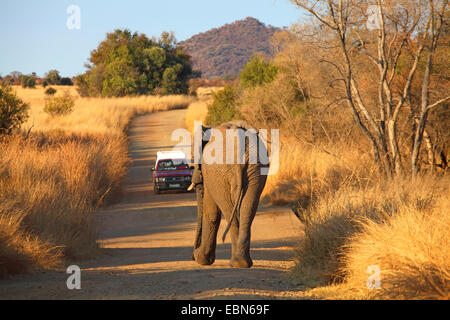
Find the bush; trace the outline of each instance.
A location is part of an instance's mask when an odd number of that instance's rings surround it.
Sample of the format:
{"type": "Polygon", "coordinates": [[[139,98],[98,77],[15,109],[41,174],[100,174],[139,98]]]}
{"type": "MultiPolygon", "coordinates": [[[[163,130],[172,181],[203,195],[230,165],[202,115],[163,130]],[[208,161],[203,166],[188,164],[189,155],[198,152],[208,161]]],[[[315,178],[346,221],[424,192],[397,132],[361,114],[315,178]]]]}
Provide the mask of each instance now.
{"type": "Polygon", "coordinates": [[[208,106],[208,112],[205,121],[206,124],[212,126],[227,122],[236,119],[240,116],[239,110],[235,106],[237,99],[237,95],[236,88],[227,84],[224,89],[214,93],[214,99],[211,105],[208,106]]]}
{"type": "Polygon", "coordinates": [[[49,87],[49,88],[45,90],[45,94],[51,96],[55,94],[56,94],[57,90],[51,87],[49,87]]]}
{"type": "MultiPolygon", "coordinates": [[[[90,86],[94,87],[94,85],[92,85],[88,78],[89,74],[80,74],[75,77],[76,89],[81,98],[82,97],[95,96],[94,94],[91,94],[90,90],[90,86]]],[[[100,86],[100,85],[96,85],[95,87],[101,87],[100,86]]]]}
{"type": "Polygon", "coordinates": [[[21,78],[21,83],[23,88],[35,88],[36,86],[36,80],[33,76],[23,75],[21,78]]]}
{"type": "Polygon", "coordinates": [[[61,77],[58,70],[50,70],[50,71],[46,73],[45,78],[46,83],[52,85],[59,85],[61,81],[61,77]]]}
{"type": "Polygon", "coordinates": [[[269,83],[274,80],[274,79],[277,74],[277,68],[273,62],[266,62],[261,56],[255,55],[247,64],[240,74],[241,85],[246,88],[251,87],[255,87],[261,85],[265,83],[269,83]]]}
{"type": "Polygon", "coordinates": [[[19,98],[15,94],[10,87],[0,87],[0,135],[9,134],[15,129],[19,127],[26,120],[28,116],[28,108],[30,107],[19,98]]]}
{"type": "Polygon", "coordinates": [[[72,86],[73,84],[72,80],[70,79],[72,78],[67,77],[63,77],[62,79],[61,77],[60,84],[60,85],[67,86],[72,86]]]}
{"type": "Polygon", "coordinates": [[[53,97],[47,98],[45,104],[44,111],[52,117],[65,115],[70,114],[73,110],[75,103],[75,99],[71,96],[68,94],[63,95],[65,96],[57,97],[53,97]]]}

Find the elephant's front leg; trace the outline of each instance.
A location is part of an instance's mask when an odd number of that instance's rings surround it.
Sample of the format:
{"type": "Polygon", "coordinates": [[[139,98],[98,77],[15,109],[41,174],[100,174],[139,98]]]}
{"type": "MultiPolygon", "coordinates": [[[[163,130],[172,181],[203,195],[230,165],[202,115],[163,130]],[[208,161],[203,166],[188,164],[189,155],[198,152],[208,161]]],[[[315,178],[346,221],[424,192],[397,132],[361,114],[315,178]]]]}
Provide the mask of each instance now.
{"type": "Polygon", "coordinates": [[[194,250],[194,257],[197,262],[202,265],[210,265],[214,263],[215,259],[216,244],[217,238],[217,234],[219,227],[221,218],[219,209],[218,207],[208,192],[206,188],[204,189],[203,206],[203,215],[201,231],[201,239],[200,246],[194,250]]]}

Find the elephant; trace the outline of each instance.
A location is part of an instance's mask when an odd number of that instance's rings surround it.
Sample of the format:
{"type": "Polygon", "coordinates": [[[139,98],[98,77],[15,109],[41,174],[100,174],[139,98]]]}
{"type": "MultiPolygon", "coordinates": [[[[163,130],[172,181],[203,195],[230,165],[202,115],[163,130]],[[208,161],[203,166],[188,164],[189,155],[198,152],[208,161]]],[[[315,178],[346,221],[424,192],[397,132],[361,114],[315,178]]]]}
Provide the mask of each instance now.
{"type": "MultiPolygon", "coordinates": [[[[248,136],[245,140],[245,152],[244,161],[228,164],[224,160],[222,164],[205,162],[205,153],[209,145],[214,143],[215,138],[209,138],[203,143],[202,164],[197,167],[199,171],[197,175],[202,177],[202,183],[196,184],[196,191],[198,206],[198,215],[193,258],[199,265],[210,265],[214,263],[218,231],[222,214],[229,221],[222,238],[223,242],[229,230],[231,237],[232,251],[230,265],[236,268],[250,268],[253,264],[250,253],[251,226],[257,210],[261,194],[265,185],[267,177],[261,170],[269,164],[264,165],[260,159],[260,154],[267,154],[267,149],[260,139],[256,131],[249,131],[250,127],[247,123],[240,121],[233,121],[213,128],[226,137],[226,129],[241,129],[248,136]],[[254,138],[257,143],[249,143],[250,137],[254,138]],[[251,154],[256,155],[257,159],[251,158],[251,154]]],[[[223,160],[227,157],[226,139],[223,139],[223,160]]],[[[202,127],[203,135],[207,134],[211,128],[202,127]]],[[[237,146],[233,151],[236,156],[237,146]]]]}

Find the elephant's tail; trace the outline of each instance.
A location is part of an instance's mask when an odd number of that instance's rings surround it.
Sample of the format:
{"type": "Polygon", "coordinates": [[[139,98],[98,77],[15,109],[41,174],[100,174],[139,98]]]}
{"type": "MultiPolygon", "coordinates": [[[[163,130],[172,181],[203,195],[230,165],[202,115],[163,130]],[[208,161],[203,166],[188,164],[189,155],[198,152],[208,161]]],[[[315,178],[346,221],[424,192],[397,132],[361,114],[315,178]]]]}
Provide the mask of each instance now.
{"type": "Polygon", "coordinates": [[[238,177],[236,177],[238,181],[237,182],[237,189],[235,190],[239,190],[239,192],[235,202],[231,216],[231,217],[225,230],[222,237],[222,242],[225,242],[225,239],[228,232],[234,219],[236,219],[240,212],[240,208],[243,196],[242,174],[242,171],[239,171],[238,177]]]}

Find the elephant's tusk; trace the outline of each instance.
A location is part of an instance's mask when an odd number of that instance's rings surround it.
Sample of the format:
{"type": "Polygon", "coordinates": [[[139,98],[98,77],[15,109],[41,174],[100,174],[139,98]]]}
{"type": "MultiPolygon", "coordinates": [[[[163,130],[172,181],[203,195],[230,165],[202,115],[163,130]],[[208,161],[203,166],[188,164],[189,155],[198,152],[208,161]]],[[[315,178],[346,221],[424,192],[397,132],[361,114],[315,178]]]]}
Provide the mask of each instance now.
{"type": "Polygon", "coordinates": [[[191,184],[188,188],[187,191],[190,191],[194,189],[195,186],[192,182],[191,184]]]}

